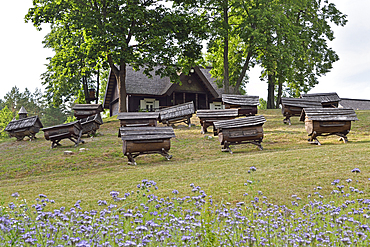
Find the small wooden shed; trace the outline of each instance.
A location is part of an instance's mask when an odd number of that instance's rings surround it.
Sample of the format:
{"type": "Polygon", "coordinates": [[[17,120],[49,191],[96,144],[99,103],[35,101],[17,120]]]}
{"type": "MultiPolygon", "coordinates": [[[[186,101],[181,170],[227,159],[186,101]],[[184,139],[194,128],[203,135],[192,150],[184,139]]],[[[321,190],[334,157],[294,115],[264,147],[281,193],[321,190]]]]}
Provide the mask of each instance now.
{"type": "Polygon", "coordinates": [[[168,152],[170,148],[170,139],[176,136],[175,135],[172,127],[121,127],[119,131],[118,137],[121,137],[123,144],[123,154],[128,157],[128,164],[136,165],[134,158],[140,155],[147,154],[160,154],[168,160],[172,158],[172,155],[169,155],[168,152]]]}
{"type": "Polygon", "coordinates": [[[95,115],[103,111],[102,105],[100,104],[75,104],[72,108],[74,111],[74,117],[75,115],[76,119],[80,119],[87,118],[87,117],[95,115]]]}
{"type": "Polygon", "coordinates": [[[225,106],[225,109],[231,109],[235,108],[238,109],[238,115],[241,116],[253,116],[257,114],[257,107],[259,103],[259,96],[242,95],[222,94],[222,100],[225,106]]]}
{"type": "Polygon", "coordinates": [[[339,104],[339,103],[341,100],[337,93],[335,92],[329,92],[331,93],[326,93],[308,94],[302,94],[301,96],[302,98],[315,100],[321,102],[322,106],[325,108],[338,108],[339,104]]]}
{"type": "Polygon", "coordinates": [[[322,108],[322,106],[321,102],[316,99],[306,98],[290,98],[282,97],[280,103],[282,106],[282,113],[285,118],[283,121],[286,125],[287,124],[291,125],[290,117],[296,116],[300,117],[303,108],[322,108]]]}
{"type": "Polygon", "coordinates": [[[16,137],[18,141],[23,140],[25,136],[27,136],[32,140],[36,138],[36,135],[43,126],[38,116],[34,116],[30,117],[22,118],[18,120],[13,120],[6,126],[5,131],[7,131],[10,137],[16,137]]]}
{"type": "Polygon", "coordinates": [[[351,121],[358,121],[357,115],[353,109],[333,108],[304,108],[300,117],[300,121],[305,121],[305,128],[310,138],[307,140],[311,143],[321,145],[316,136],[323,136],[336,135],[340,137],[340,140],[342,140],[346,143],[348,142],[347,135],[350,131],[351,127],[351,121]]]}
{"type": "Polygon", "coordinates": [[[262,125],[266,122],[266,119],[261,115],[257,116],[253,116],[247,117],[228,120],[218,121],[214,122],[214,126],[216,130],[219,137],[220,144],[223,145],[222,151],[228,151],[231,153],[230,145],[235,145],[239,144],[250,143],[258,146],[261,151],[263,149],[261,144],[263,137],[263,129],[262,125]]]}

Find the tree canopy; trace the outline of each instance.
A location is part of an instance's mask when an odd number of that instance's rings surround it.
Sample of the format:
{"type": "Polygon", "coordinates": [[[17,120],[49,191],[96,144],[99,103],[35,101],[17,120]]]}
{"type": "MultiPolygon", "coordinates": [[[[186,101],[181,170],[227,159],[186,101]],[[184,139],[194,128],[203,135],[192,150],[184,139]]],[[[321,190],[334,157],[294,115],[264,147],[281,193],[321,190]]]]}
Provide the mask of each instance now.
{"type": "Polygon", "coordinates": [[[62,48],[64,52],[70,54],[73,49],[77,48],[87,59],[84,63],[95,64],[100,60],[109,65],[117,80],[120,97],[119,111],[126,111],[126,90],[125,85],[126,65],[131,65],[136,69],[143,67],[147,76],[154,66],[163,65],[156,73],[176,79],[178,71],[182,68],[189,68],[195,61],[201,57],[201,41],[204,34],[202,20],[194,13],[185,13],[181,7],[171,8],[165,6],[160,1],[150,0],[114,0],[106,1],[84,0],[70,0],[66,1],[50,0],[34,0],[33,5],[26,16],[26,20],[32,22],[38,29],[42,23],[50,23],[53,29],[71,32],[71,38],[83,37],[83,44],[67,45],[62,48]]]}

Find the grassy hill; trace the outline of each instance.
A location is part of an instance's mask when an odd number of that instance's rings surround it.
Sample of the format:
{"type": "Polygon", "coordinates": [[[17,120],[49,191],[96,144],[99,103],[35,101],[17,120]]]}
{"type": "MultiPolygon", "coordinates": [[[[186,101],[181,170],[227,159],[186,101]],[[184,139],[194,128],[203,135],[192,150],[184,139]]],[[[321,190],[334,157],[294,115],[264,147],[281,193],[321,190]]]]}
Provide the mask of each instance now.
{"type": "Polygon", "coordinates": [[[13,138],[0,142],[0,203],[7,203],[13,199],[9,196],[17,191],[23,199],[32,200],[40,194],[44,194],[56,201],[55,207],[73,205],[78,199],[85,208],[94,207],[99,199],[108,199],[110,191],[114,190],[123,192],[135,190],[135,186],[143,179],[153,180],[157,182],[159,189],[157,194],[165,196],[175,189],[181,194],[188,194],[189,184],[193,183],[200,187],[217,201],[235,202],[245,200],[243,194],[247,192],[251,195],[260,191],[276,204],[289,204],[292,194],[305,198],[316,186],[321,186],[324,194],[332,189],[331,182],[336,179],[344,180],[350,178],[358,180],[358,188],[369,192],[370,162],[370,111],[356,111],[360,121],[352,122],[352,129],[348,136],[349,143],[345,144],[338,141],[338,136],[318,137],[323,146],[311,145],[307,143],[307,135],[303,123],[292,117],[292,126],[283,125],[283,117],[280,110],[263,110],[258,113],[264,115],[267,120],[264,126],[263,152],[253,145],[244,145],[232,146],[233,154],[222,152],[218,139],[210,133],[203,136],[200,132],[199,120],[193,116],[194,127],[179,126],[175,128],[176,138],[172,138],[170,154],[174,156],[169,162],[159,155],[149,155],[136,157],[137,166],[127,166],[127,159],[122,153],[122,141],[117,137],[119,122],[115,117],[104,119],[104,123],[98,131],[98,137],[84,137],[85,143],[76,147],[68,140],[63,140],[60,147],[51,150],[51,142],[44,139],[42,131],[37,135],[38,139],[31,142],[27,139],[19,142],[13,138]],[[350,173],[353,168],[359,168],[362,172],[357,174],[350,173]],[[256,166],[257,172],[248,173],[250,166],[256,166]],[[247,180],[253,181],[252,186],[244,186],[247,180]],[[73,155],[63,155],[66,150],[73,151],[73,155]]]}

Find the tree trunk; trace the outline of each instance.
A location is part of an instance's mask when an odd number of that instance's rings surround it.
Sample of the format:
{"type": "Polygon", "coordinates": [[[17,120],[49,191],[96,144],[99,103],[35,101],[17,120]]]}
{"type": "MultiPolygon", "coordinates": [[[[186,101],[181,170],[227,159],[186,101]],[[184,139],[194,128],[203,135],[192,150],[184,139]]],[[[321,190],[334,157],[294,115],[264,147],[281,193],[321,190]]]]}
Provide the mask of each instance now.
{"type": "Polygon", "coordinates": [[[276,105],[275,106],[277,110],[279,107],[282,95],[283,80],[282,76],[279,76],[278,79],[278,93],[276,101],[276,105]]]}
{"type": "Polygon", "coordinates": [[[229,71],[228,52],[228,41],[229,43],[228,34],[228,0],[225,0],[224,3],[223,11],[224,15],[224,28],[226,32],[224,33],[226,33],[224,37],[224,55],[223,53],[224,67],[223,71],[224,77],[224,91],[227,95],[229,92],[229,84],[230,86],[229,79],[229,71]]]}
{"type": "Polygon", "coordinates": [[[119,72],[118,76],[116,76],[118,86],[119,98],[119,107],[118,111],[121,112],[127,112],[126,97],[127,97],[125,81],[126,81],[126,64],[123,65],[125,66],[121,66],[119,72]]]}
{"type": "MultiPolygon", "coordinates": [[[[246,72],[249,66],[249,62],[252,56],[252,51],[249,51],[247,55],[247,57],[242,69],[242,70],[238,78],[234,89],[234,93],[236,94],[240,94],[240,90],[239,89],[242,82],[246,74],[246,72]]],[[[252,38],[253,40],[253,37],[252,38]]]]}
{"type": "Polygon", "coordinates": [[[116,78],[119,96],[119,107],[118,112],[127,112],[126,97],[127,97],[125,81],[126,81],[126,63],[122,60],[121,59],[120,65],[119,69],[118,67],[114,65],[112,57],[109,55],[107,55],[108,62],[110,66],[111,70],[112,70],[116,78]]]}
{"type": "Polygon", "coordinates": [[[275,83],[274,74],[270,73],[268,73],[268,92],[267,105],[267,109],[274,109],[274,97],[275,83]]]}
{"type": "Polygon", "coordinates": [[[96,95],[96,99],[95,103],[98,104],[99,100],[99,95],[100,81],[100,71],[98,68],[97,79],[97,86],[96,95]]]}
{"type": "Polygon", "coordinates": [[[85,101],[88,105],[90,102],[89,97],[89,93],[88,89],[87,80],[86,76],[83,76],[82,79],[83,88],[85,99],[85,101]]]}

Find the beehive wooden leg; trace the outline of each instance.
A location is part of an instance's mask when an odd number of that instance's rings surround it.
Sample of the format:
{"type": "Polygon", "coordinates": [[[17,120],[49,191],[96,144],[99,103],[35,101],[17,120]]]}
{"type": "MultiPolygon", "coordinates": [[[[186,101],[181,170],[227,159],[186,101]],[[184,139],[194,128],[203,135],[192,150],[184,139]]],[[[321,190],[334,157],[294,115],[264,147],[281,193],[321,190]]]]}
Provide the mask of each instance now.
{"type": "Polygon", "coordinates": [[[220,150],[223,152],[229,152],[230,154],[234,154],[233,153],[230,147],[230,143],[226,141],[225,140],[223,148],[220,150]]]}
{"type": "Polygon", "coordinates": [[[126,155],[128,158],[128,165],[137,165],[137,164],[134,159],[134,158],[131,153],[126,153],[126,155]]]}
{"type": "Polygon", "coordinates": [[[201,134],[205,134],[207,131],[207,129],[204,123],[203,122],[202,127],[201,134]]]}
{"type": "Polygon", "coordinates": [[[190,129],[191,126],[191,121],[189,116],[188,116],[186,122],[186,123],[190,129]]]}
{"type": "Polygon", "coordinates": [[[53,141],[52,142],[51,147],[52,149],[58,146],[61,146],[60,142],[59,144],[60,140],[55,140],[53,141]]]}
{"type": "Polygon", "coordinates": [[[337,134],[340,138],[339,137],[339,141],[343,141],[344,143],[348,143],[348,139],[346,135],[341,133],[337,133],[336,136],[337,134]]]}
{"type": "Polygon", "coordinates": [[[163,147],[160,153],[160,154],[166,158],[168,160],[170,160],[173,156],[168,154],[168,150],[167,152],[163,147]]]}
{"type": "Polygon", "coordinates": [[[317,138],[317,134],[316,131],[314,131],[311,136],[308,140],[310,144],[314,144],[321,145],[321,144],[317,138]]]}

